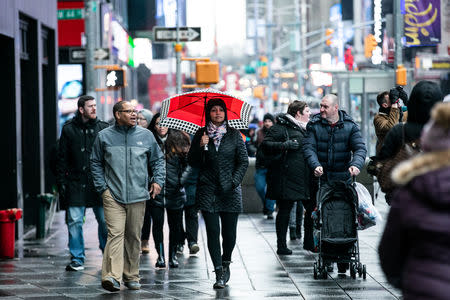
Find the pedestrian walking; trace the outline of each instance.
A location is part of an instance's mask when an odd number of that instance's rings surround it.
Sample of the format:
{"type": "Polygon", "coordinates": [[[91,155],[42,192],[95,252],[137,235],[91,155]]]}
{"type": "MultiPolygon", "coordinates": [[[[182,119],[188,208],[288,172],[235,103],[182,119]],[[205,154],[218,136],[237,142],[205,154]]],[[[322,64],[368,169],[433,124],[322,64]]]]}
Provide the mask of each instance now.
{"type": "MultiPolygon", "coordinates": [[[[147,200],[145,209],[144,220],[141,236],[141,252],[144,254],[148,254],[150,250],[149,245],[149,241],[151,224],[150,201],[151,200],[147,200]]],[[[153,117],[153,113],[147,109],[143,109],[138,112],[137,119],[137,125],[150,130],[149,127],[151,121],[153,117]]]]}
{"type": "Polygon", "coordinates": [[[199,169],[199,175],[196,194],[196,201],[204,219],[207,233],[208,248],[214,267],[216,275],[216,281],[213,287],[217,289],[224,288],[230,277],[230,266],[233,250],[235,245],[238,216],[242,209],[242,197],[241,184],[248,165],[248,158],[244,143],[239,131],[229,126],[228,122],[226,105],[222,99],[215,98],[208,101],[205,111],[206,126],[198,130],[195,135],[188,156],[190,165],[199,169]],[[221,253],[220,240],[222,234],[223,253],[221,253]]]}
{"type": "MultiPolygon", "coordinates": [[[[450,102],[436,104],[432,110],[431,118],[421,133],[421,146],[424,152],[404,162],[394,169],[392,175],[393,179],[399,186],[393,196],[389,214],[379,247],[379,255],[382,269],[390,283],[394,286],[401,289],[405,300],[416,299],[447,299],[450,292],[450,242],[450,171],[450,102]]],[[[408,121],[411,116],[414,120],[415,114],[410,111],[408,121]]]]}
{"type": "MultiPolygon", "coordinates": [[[[407,144],[413,144],[420,150],[420,137],[423,127],[429,121],[431,108],[438,102],[442,102],[443,96],[439,86],[435,83],[430,81],[419,81],[413,88],[407,103],[408,115],[406,122],[395,125],[387,134],[384,140],[383,144],[377,157],[377,161],[385,162],[387,160],[396,158],[396,163],[391,165],[394,166],[408,157],[396,157],[403,146],[407,144]]],[[[391,184],[391,175],[392,169],[388,170],[382,168],[377,177],[383,192],[385,193],[386,202],[390,205],[395,186],[391,184]],[[389,179],[383,181],[381,177],[389,179]]]]}
{"type": "Polygon", "coordinates": [[[266,196],[267,186],[266,178],[267,174],[267,167],[270,162],[265,156],[263,151],[261,145],[265,137],[275,122],[273,115],[268,113],[263,116],[263,127],[258,130],[256,134],[257,135],[256,144],[257,150],[256,154],[255,173],[254,177],[255,185],[256,190],[262,202],[263,206],[263,214],[267,216],[267,219],[273,219],[273,213],[275,209],[275,202],[277,201],[271,199],[266,196]]]}
{"type": "Polygon", "coordinates": [[[289,255],[293,253],[287,246],[286,237],[291,211],[295,202],[301,201],[307,209],[307,215],[304,219],[304,227],[305,233],[303,247],[306,249],[313,249],[313,232],[311,214],[315,204],[310,200],[311,171],[308,166],[301,148],[301,144],[306,136],[306,125],[309,121],[310,111],[306,102],[297,100],[292,102],[289,106],[286,114],[278,115],[276,123],[268,132],[262,144],[263,149],[268,158],[273,159],[268,167],[267,178],[267,196],[271,199],[276,199],[278,210],[275,223],[277,236],[277,254],[282,255],[289,255]]]}
{"type": "MultiPolygon", "coordinates": [[[[320,106],[320,113],[313,116],[307,126],[307,135],[303,142],[303,148],[306,159],[316,178],[320,178],[321,183],[340,181],[351,183],[351,176],[357,176],[364,165],[367,152],[359,127],[345,111],[339,109],[338,99],[336,95],[328,94],[323,97],[320,106]]],[[[338,265],[338,272],[345,273],[350,265],[342,263],[338,265]]],[[[318,187],[317,179],[313,184],[313,191],[310,195],[315,198],[318,187]]],[[[328,266],[330,272],[333,266],[328,266]]]]}
{"type": "Polygon", "coordinates": [[[102,268],[102,288],[111,291],[119,291],[122,278],[126,287],[133,290],[140,290],[139,275],[139,256],[141,243],[140,239],[145,210],[145,201],[158,195],[164,183],[165,167],[163,154],[155,140],[153,134],[140,126],[136,126],[137,112],[132,104],[128,101],[119,101],[114,106],[112,111],[116,121],[114,125],[100,132],[95,141],[91,156],[91,171],[97,192],[102,195],[105,215],[108,231],[108,238],[103,257],[102,268]],[[152,172],[151,177],[148,170],[152,172]]]}
{"type": "Polygon", "coordinates": [[[198,231],[199,227],[198,218],[198,209],[196,205],[195,197],[196,193],[196,187],[199,174],[199,169],[188,165],[185,171],[182,176],[181,180],[181,184],[184,186],[186,194],[186,202],[184,206],[185,228],[184,233],[180,241],[181,244],[184,245],[186,239],[188,244],[190,254],[196,254],[200,249],[198,243],[198,231]]]}
{"type": "Polygon", "coordinates": [[[90,163],[89,158],[95,138],[100,131],[108,127],[108,123],[98,119],[96,113],[96,102],[94,97],[84,95],[79,97],[77,104],[78,108],[74,117],[63,126],[60,139],[58,145],[56,166],[61,208],[66,209],[66,222],[68,229],[69,239],[69,249],[71,257],[71,261],[66,267],[66,271],[78,271],[84,269],[85,251],[85,247],[83,235],[83,227],[86,208],[92,207],[94,213],[98,224],[98,231],[99,247],[103,253],[105,248],[107,237],[107,232],[103,208],[102,199],[95,190],[90,172],[90,163]]]}

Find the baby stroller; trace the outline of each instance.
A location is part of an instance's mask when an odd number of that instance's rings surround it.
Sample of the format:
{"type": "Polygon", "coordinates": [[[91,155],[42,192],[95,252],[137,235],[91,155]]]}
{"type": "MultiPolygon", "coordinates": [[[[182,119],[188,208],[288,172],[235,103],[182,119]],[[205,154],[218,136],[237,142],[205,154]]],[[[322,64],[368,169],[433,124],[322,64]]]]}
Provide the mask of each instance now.
{"type": "Polygon", "coordinates": [[[319,179],[319,188],[317,194],[317,206],[314,218],[314,225],[318,243],[318,261],[314,263],[314,279],[322,278],[326,280],[329,266],[335,262],[338,264],[338,272],[344,274],[349,267],[351,277],[356,279],[356,273],[366,279],[366,266],[360,263],[358,234],[357,229],[358,222],[357,219],[358,197],[354,184],[349,184],[341,181],[328,183],[321,185],[319,179]]]}

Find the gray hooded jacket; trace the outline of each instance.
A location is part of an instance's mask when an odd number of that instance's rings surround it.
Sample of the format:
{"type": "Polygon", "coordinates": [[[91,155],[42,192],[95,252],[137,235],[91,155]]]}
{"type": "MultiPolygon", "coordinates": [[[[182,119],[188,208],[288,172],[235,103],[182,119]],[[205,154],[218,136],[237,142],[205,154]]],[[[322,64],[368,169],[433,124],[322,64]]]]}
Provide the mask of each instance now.
{"type": "Polygon", "coordinates": [[[144,201],[150,199],[149,188],[149,182],[157,182],[162,188],[165,181],[165,163],[163,154],[158,145],[152,133],[147,129],[137,126],[132,127],[120,126],[116,124],[100,132],[94,143],[90,160],[91,162],[91,171],[95,188],[98,193],[102,193],[109,188],[112,195],[116,201],[125,204],[129,204],[144,201]],[[149,178],[148,169],[153,171],[153,178],[149,178]]]}

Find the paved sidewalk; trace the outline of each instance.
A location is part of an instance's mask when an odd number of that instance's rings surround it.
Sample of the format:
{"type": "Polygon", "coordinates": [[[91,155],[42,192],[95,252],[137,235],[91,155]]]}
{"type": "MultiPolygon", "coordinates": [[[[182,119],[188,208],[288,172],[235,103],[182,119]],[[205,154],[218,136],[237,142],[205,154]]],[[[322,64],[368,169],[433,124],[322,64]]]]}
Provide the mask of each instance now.
{"type": "MultiPolygon", "coordinates": [[[[264,298],[281,299],[399,299],[401,294],[387,283],[379,265],[377,250],[378,242],[384,227],[384,223],[359,233],[361,262],[367,265],[367,280],[357,277],[356,280],[350,278],[349,272],[345,275],[338,275],[336,270],[325,280],[313,280],[313,264],[316,254],[303,250],[300,241],[289,241],[289,247],[294,251],[293,255],[283,257],[276,255],[276,237],[274,220],[266,220],[259,214],[244,214],[239,217],[237,243],[233,256],[230,281],[225,289],[216,291],[212,287],[215,276],[206,246],[206,234],[203,222],[200,218],[199,246],[201,251],[196,255],[190,256],[187,249],[179,257],[180,267],[176,269],[154,269],[157,254],[154,250],[148,255],[141,255],[141,266],[140,270],[142,287],[141,291],[130,291],[123,286],[120,292],[110,293],[101,288],[100,281],[102,255],[98,247],[95,218],[91,210],[88,210],[85,232],[87,258],[84,270],[79,272],[66,272],[65,267],[69,261],[67,245],[67,229],[64,223],[64,212],[60,212],[56,215],[51,231],[45,240],[26,240],[23,246],[24,259],[0,260],[0,299],[83,299],[87,298],[104,299],[260,299],[264,298]]],[[[376,205],[381,214],[385,217],[389,209],[383,200],[377,200],[376,205]]],[[[166,249],[168,244],[167,225],[165,229],[166,249]]]]}

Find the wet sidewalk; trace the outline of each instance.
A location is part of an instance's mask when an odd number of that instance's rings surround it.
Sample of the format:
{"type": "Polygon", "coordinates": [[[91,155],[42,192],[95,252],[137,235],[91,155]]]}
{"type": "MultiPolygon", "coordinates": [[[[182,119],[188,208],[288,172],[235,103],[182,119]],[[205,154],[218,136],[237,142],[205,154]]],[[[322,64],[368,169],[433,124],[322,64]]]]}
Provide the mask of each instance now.
{"type": "MultiPolygon", "coordinates": [[[[25,240],[23,247],[24,259],[0,260],[0,300],[7,299],[176,299],[310,299],[400,299],[400,291],[393,288],[388,284],[379,266],[377,247],[384,227],[384,223],[363,231],[359,231],[361,262],[367,265],[367,279],[357,278],[351,279],[348,271],[346,275],[337,274],[337,268],[324,280],[313,280],[313,264],[317,255],[302,249],[301,241],[290,241],[288,246],[294,251],[292,256],[277,256],[276,251],[276,237],[274,220],[265,220],[261,214],[244,214],[239,217],[237,243],[233,255],[231,269],[231,278],[226,289],[217,291],[212,288],[215,278],[211,261],[207,252],[206,235],[203,221],[200,217],[199,245],[201,250],[195,255],[190,255],[186,246],[183,254],[178,256],[181,267],[174,269],[155,269],[156,251],[151,251],[149,255],[141,255],[140,259],[141,265],[140,270],[142,289],[138,291],[131,291],[122,285],[121,292],[111,293],[106,291],[100,286],[102,254],[98,247],[95,218],[91,210],[88,210],[85,227],[86,255],[85,270],[77,272],[66,272],[65,267],[69,262],[69,255],[67,247],[67,229],[64,222],[64,212],[57,213],[51,231],[44,240],[25,240]]],[[[389,208],[382,199],[376,201],[376,206],[385,219],[389,208]]],[[[165,229],[166,251],[168,243],[167,225],[165,229]]]]}

